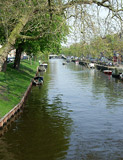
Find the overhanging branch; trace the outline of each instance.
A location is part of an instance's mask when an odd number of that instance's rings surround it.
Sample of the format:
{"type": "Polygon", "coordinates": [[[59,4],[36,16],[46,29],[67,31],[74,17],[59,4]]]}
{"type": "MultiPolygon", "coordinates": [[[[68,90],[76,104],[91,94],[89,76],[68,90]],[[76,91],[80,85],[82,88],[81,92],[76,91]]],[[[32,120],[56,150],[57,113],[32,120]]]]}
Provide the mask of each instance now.
{"type": "Polygon", "coordinates": [[[18,35],[18,39],[19,38],[23,40],[36,40],[44,36],[42,35],[44,34],[41,34],[37,36],[30,36],[22,35],[18,35]]]}
{"type": "Polygon", "coordinates": [[[107,8],[112,11],[114,12],[118,12],[123,11],[123,8],[119,9],[115,9],[111,4],[109,0],[101,0],[103,1],[92,0],[88,1],[90,0],[77,0],[79,1],[74,0],[74,1],[69,2],[64,5],[63,4],[62,10],[64,10],[68,8],[70,8],[75,5],[90,4],[88,5],[94,4],[98,4],[96,5],[101,6],[107,8]],[[108,3],[109,4],[106,3],[107,1],[108,3]]]}

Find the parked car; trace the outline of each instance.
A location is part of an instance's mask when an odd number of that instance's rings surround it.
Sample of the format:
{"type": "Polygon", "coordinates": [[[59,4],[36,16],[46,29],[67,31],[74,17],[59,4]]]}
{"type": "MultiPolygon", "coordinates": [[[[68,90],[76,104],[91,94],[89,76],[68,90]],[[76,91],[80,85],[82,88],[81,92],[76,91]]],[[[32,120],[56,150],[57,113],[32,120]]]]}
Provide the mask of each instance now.
{"type": "Polygon", "coordinates": [[[23,56],[22,59],[28,59],[28,56],[23,56]]]}
{"type": "Polygon", "coordinates": [[[7,63],[9,63],[12,62],[10,63],[14,62],[15,57],[8,57],[7,59],[7,63]]]}

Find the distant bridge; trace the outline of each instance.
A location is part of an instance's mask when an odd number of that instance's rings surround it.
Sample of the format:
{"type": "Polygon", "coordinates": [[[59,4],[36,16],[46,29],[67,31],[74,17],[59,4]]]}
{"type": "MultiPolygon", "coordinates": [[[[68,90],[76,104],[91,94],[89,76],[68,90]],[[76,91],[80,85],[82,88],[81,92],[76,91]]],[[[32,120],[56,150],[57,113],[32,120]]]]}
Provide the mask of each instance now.
{"type": "Polygon", "coordinates": [[[66,59],[66,56],[64,55],[49,55],[49,59],[61,58],[66,59]]]}
{"type": "Polygon", "coordinates": [[[58,55],[49,55],[49,59],[53,59],[58,58],[58,55]]]}

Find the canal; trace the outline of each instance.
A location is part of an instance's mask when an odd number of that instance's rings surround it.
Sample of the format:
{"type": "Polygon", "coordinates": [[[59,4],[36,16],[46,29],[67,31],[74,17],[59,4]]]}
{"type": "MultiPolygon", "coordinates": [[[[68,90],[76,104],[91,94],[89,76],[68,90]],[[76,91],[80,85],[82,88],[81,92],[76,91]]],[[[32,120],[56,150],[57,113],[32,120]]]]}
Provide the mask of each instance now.
{"type": "Polygon", "coordinates": [[[63,60],[51,59],[46,73],[44,75],[44,82],[43,86],[39,86],[33,87],[28,97],[24,107],[23,112],[12,124],[8,131],[0,138],[0,160],[119,160],[123,159],[123,83],[105,75],[100,71],[92,69],[88,69],[82,66],[69,63],[66,65],[62,65],[63,60]]]}

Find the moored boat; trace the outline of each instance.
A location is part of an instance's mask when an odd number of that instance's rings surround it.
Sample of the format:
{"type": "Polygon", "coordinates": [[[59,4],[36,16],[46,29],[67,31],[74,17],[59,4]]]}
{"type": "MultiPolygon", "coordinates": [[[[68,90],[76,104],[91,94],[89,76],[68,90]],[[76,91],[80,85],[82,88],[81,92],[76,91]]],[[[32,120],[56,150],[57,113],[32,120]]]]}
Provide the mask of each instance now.
{"type": "Polygon", "coordinates": [[[121,79],[121,77],[122,73],[120,72],[115,68],[115,70],[113,70],[112,75],[113,78],[121,79]]]}
{"type": "Polygon", "coordinates": [[[120,79],[123,80],[123,73],[120,74],[120,79]]]}
{"type": "Polygon", "coordinates": [[[93,63],[89,63],[88,66],[90,68],[95,68],[95,64],[93,63]]]}
{"type": "Polygon", "coordinates": [[[104,70],[103,72],[108,75],[112,75],[112,71],[110,70],[104,70]]]}
{"type": "Polygon", "coordinates": [[[112,73],[112,77],[114,78],[118,78],[119,79],[120,78],[120,74],[116,74],[112,73]]]}
{"type": "Polygon", "coordinates": [[[33,85],[42,85],[44,81],[43,78],[44,77],[42,77],[36,76],[38,77],[34,77],[32,83],[33,81],[33,85]]]}
{"type": "Polygon", "coordinates": [[[42,63],[40,66],[39,64],[38,71],[41,72],[46,72],[46,69],[42,63]]]}
{"type": "Polygon", "coordinates": [[[49,65],[45,62],[44,61],[41,65],[45,67],[43,68],[47,68],[48,66],[49,65]]]}

